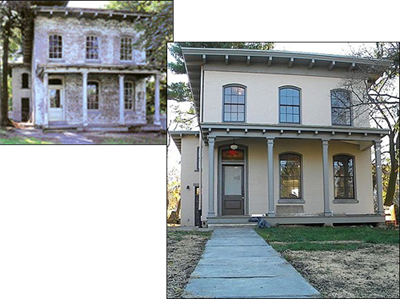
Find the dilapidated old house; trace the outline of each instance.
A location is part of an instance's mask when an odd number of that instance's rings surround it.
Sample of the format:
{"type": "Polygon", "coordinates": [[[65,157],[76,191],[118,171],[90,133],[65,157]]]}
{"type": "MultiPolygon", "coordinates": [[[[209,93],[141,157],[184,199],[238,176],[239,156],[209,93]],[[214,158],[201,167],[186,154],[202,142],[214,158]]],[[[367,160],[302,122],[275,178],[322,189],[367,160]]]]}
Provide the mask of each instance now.
{"type": "Polygon", "coordinates": [[[159,92],[160,68],[147,63],[145,50],[134,45],[141,33],[136,31],[135,22],[141,18],[150,18],[151,14],[135,13],[124,11],[55,7],[39,7],[34,10],[33,20],[24,33],[24,63],[12,64],[13,110],[12,118],[16,121],[30,121],[36,126],[45,128],[58,127],[113,126],[128,127],[146,125],[146,84],[150,79],[155,81],[155,106],[154,125],[160,125],[159,92]]]}

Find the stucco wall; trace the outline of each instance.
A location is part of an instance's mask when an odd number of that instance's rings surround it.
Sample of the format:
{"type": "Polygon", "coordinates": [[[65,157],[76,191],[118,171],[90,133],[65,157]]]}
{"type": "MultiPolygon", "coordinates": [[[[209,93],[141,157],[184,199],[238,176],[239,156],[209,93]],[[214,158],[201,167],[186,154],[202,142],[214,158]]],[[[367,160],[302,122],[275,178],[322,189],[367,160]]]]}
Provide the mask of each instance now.
{"type": "Polygon", "coordinates": [[[12,91],[13,107],[13,111],[12,116],[13,120],[18,122],[21,121],[21,98],[30,98],[30,109],[32,109],[31,96],[31,85],[32,83],[31,78],[31,74],[30,70],[28,66],[13,66],[12,71],[12,91]],[[22,88],[22,73],[26,73],[29,75],[28,88],[22,88]]]}
{"type": "MultiPolygon", "coordinates": [[[[301,70],[293,71],[287,68],[284,70],[278,66],[269,67],[235,66],[206,66],[204,76],[204,105],[203,109],[204,113],[203,122],[222,122],[222,98],[223,86],[227,84],[239,83],[246,86],[246,123],[273,124],[279,124],[279,87],[287,85],[297,87],[301,89],[301,103],[300,122],[304,125],[331,126],[331,105],[330,92],[332,89],[341,88],[344,74],[340,72],[336,73],[325,71],[311,71],[301,70]],[[328,74],[335,74],[331,78],[328,74]]],[[[364,114],[354,119],[354,126],[359,127],[369,127],[369,120],[367,114],[364,114]]]]}
{"type": "Polygon", "coordinates": [[[194,221],[195,189],[195,184],[199,184],[199,173],[196,169],[197,153],[197,146],[199,146],[199,138],[192,135],[183,135],[181,147],[181,201],[181,226],[194,226],[195,222],[194,221]],[[187,189],[187,185],[189,188],[187,189]]]}

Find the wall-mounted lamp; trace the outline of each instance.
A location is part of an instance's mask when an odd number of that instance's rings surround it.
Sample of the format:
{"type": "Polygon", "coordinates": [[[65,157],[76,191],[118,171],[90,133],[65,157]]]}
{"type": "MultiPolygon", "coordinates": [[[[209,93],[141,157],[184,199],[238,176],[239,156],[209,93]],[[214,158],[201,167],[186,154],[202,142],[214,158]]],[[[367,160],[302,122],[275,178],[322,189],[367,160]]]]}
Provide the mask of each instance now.
{"type": "Polygon", "coordinates": [[[187,184],[186,189],[190,189],[190,186],[188,185],[187,184]]]}

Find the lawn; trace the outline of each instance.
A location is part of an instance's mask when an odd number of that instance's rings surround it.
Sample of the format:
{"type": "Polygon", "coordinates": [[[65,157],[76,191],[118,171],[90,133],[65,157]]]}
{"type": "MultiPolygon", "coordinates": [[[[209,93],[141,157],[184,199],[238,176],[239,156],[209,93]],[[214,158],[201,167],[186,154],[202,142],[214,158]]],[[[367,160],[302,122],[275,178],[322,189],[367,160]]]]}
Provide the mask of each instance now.
{"type": "Polygon", "coordinates": [[[145,144],[152,145],[166,145],[166,135],[157,133],[103,133],[91,132],[89,133],[85,133],[81,134],[98,144],[105,144],[128,145],[142,145],[140,144],[147,145],[145,144]]]}
{"type": "Polygon", "coordinates": [[[30,144],[28,145],[37,144],[52,144],[51,142],[38,140],[39,139],[28,137],[13,137],[9,138],[0,138],[0,145],[5,144],[30,144]]]}
{"type": "Polygon", "coordinates": [[[302,226],[279,226],[265,229],[255,229],[258,233],[288,261],[321,293],[324,298],[399,298],[399,230],[392,228],[376,228],[368,226],[328,227],[302,226]]]}
{"type": "Polygon", "coordinates": [[[259,234],[278,251],[293,250],[305,250],[309,251],[320,250],[331,250],[340,249],[353,250],[368,247],[368,244],[399,244],[399,231],[394,229],[376,228],[368,226],[340,227],[291,226],[291,227],[280,226],[263,229],[256,228],[256,232],[259,234]]]}

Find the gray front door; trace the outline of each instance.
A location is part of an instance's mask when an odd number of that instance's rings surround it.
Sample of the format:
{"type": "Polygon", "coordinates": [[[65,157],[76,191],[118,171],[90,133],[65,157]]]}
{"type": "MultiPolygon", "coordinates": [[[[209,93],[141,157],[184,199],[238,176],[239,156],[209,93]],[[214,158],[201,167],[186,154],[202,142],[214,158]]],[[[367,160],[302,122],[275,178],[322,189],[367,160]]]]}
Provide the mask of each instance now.
{"type": "Polygon", "coordinates": [[[244,215],[244,165],[223,165],[222,168],[223,182],[222,189],[222,215],[244,215]]]}

